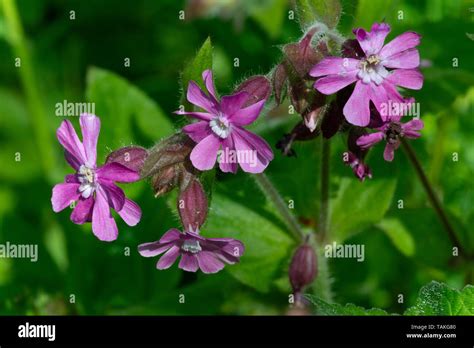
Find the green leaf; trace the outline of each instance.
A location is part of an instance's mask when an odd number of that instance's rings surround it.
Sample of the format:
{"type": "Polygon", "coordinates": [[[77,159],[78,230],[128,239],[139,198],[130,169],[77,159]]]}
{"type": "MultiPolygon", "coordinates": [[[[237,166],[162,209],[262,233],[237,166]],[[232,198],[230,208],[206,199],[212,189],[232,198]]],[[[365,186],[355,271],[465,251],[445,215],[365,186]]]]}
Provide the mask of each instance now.
{"type": "Polygon", "coordinates": [[[86,94],[89,101],[95,103],[95,112],[100,117],[102,122],[101,133],[101,142],[113,149],[133,143],[136,140],[131,131],[132,124],[136,124],[141,132],[152,141],[156,141],[166,136],[170,135],[173,131],[173,126],[161,108],[149,97],[146,94],[126,80],[112,72],[98,68],[92,68],[88,71],[87,80],[87,87],[86,94]]]}
{"type": "Polygon", "coordinates": [[[305,294],[305,296],[315,307],[315,314],[319,315],[328,316],[348,315],[349,316],[386,316],[390,314],[385,311],[377,308],[368,309],[349,303],[345,305],[342,305],[334,303],[329,303],[323,300],[318,297],[313,295],[305,294]]]}
{"type": "Polygon", "coordinates": [[[396,248],[406,256],[410,257],[414,255],[415,251],[415,243],[410,233],[401,222],[399,219],[393,218],[387,218],[380,221],[377,225],[390,239],[396,248]]]}
{"type": "Polygon", "coordinates": [[[285,17],[286,10],[287,6],[287,0],[275,0],[261,3],[255,2],[259,5],[251,9],[250,12],[255,21],[266,31],[271,38],[276,38],[280,34],[285,17]]]}
{"type": "Polygon", "coordinates": [[[452,289],[445,284],[433,281],[421,289],[414,306],[407,309],[404,314],[409,315],[474,315],[474,286],[470,285],[467,285],[461,290],[452,289]]]}
{"type": "Polygon", "coordinates": [[[335,28],[339,21],[341,14],[342,8],[339,0],[296,0],[296,8],[301,28],[304,31],[316,21],[323,22],[330,28],[335,28]]]}
{"type": "MultiPolygon", "coordinates": [[[[214,192],[212,206],[209,213],[208,222],[203,232],[204,236],[236,238],[245,244],[245,250],[239,264],[229,266],[225,268],[239,281],[262,292],[267,292],[271,284],[279,275],[278,271],[282,261],[286,259],[293,243],[291,239],[280,226],[276,225],[274,221],[262,216],[245,204],[233,200],[219,192],[214,192]]],[[[249,198],[256,193],[247,192],[249,198]]]]}
{"type": "Polygon", "coordinates": [[[369,0],[359,0],[354,22],[353,27],[362,27],[369,31],[374,22],[381,22],[384,20],[388,20],[387,16],[392,13],[396,13],[396,10],[391,11],[393,8],[394,0],[377,1],[369,0]]]}
{"type": "Polygon", "coordinates": [[[184,68],[181,78],[181,85],[183,93],[182,98],[182,104],[188,107],[190,106],[185,97],[189,82],[192,81],[196,82],[201,88],[205,88],[202,78],[202,72],[208,69],[212,69],[212,50],[211,39],[208,37],[197,53],[193,60],[184,68]]]}
{"type": "Polygon", "coordinates": [[[342,178],[340,186],[336,198],[331,201],[330,208],[330,233],[334,241],[342,242],[351,236],[359,232],[370,225],[378,222],[382,219],[389,208],[395,190],[396,184],[396,179],[382,179],[360,182],[351,178],[342,178]]]}

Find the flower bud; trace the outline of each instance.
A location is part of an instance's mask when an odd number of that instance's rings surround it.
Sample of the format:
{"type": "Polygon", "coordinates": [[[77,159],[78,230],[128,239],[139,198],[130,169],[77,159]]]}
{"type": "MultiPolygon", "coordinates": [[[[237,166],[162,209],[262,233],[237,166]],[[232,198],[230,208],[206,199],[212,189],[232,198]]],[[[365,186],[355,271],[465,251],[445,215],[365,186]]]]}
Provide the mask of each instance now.
{"type": "Polygon", "coordinates": [[[317,260],[316,255],[313,249],[309,244],[305,243],[297,248],[296,252],[294,254],[290,264],[289,273],[289,277],[293,292],[297,294],[301,292],[303,288],[312,283],[315,278],[317,274],[317,260]]]}
{"type": "Polygon", "coordinates": [[[163,169],[169,166],[184,162],[189,155],[195,144],[186,134],[181,133],[177,133],[163,140],[148,151],[148,155],[141,169],[141,175],[143,178],[150,177],[158,173],[163,169]]]}
{"type": "Polygon", "coordinates": [[[155,193],[155,197],[161,196],[169,192],[176,187],[179,183],[179,176],[177,173],[178,170],[177,165],[172,165],[163,169],[156,174],[152,178],[152,186],[155,193]]]}
{"type": "Polygon", "coordinates": [[[284,96],[285,89],[288,78],[285,65],[284,63],[279,63],[276,67],[273,72],[272,77],[272,81],[275,99],[277,105],[280,105],[284,96]]]}
{"type": "Polygon", "coordinates": [[[143,165],[148,155],[148,151],[144,148],[139,146],[127,146],[116,150],[112,152],[108,155],[106,159],[106,163],[116,162],[124,166],[137,172],[140,172],[143,165]]]}
{"type": "Polygon", "coordinates": [[[249,97],[242,107],[246,107],[262,100],[265,100],[269,98],[271,91],[270,80],[269,82],[268,78],[262,75],[256,75],[252,76],[244,81],[236,88],[235,93],[244,91],[248,93],[249,97]]]}
{"type": "Polygon", "coordinates": [[[311,45],[314,36],[321,28],[313,27],[315,28],[310,29],[299,42],[287,44],[283,48],[283,52],[285,55],[287,61],[299,78],[304,79],[308,77],[309,70],[324,57],[323,53],[311,45]]]}
{"type": "Polygon", "coordinates": [[[181,191],[178,200],[178,210],[181,221],[185,231],[197,231],[204,223],[206,219],[208,210],[208,203],[206,195],[200,182],[195,177],[185,189],[181,191]]]}

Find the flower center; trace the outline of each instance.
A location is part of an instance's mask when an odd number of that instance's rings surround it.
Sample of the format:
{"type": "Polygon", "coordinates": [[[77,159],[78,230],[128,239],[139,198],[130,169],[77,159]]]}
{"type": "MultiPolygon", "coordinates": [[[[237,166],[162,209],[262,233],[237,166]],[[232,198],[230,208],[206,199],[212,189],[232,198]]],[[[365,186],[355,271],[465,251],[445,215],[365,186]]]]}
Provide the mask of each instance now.
{"type": "Polygon", "coordinates": [[[387,129],[385,133],[385,138],[388,143],[393,144],[397,143],[399,139],[400,136],[402,136],[402,128],[400,124],[395,122],[393,122],[389,124],[387,129]]]}
{"type": "Polygon", "coordinates": [[[217,136],[224,139],[228,137],[230,133],[230,123],[228,119],[224,115],[220,114],[213,119],[209,123],[212,130],[217,136]]]}
{"type": "Polygon", "coordinates": [[[382,83],[385,77],[386,77],[390,74],[381,63],[381,58],[376,55],[370,55],[365,59],[361,60],[359,67],[358,77],[363,80],[363,82],[367,84],[373,82],[378,85],[382,83]]]}
{"type": "Polygon", "coordinates": [[[188,239],[190,240],[185,240],[182,246],[181,245],[181,249],[187,252],[189,252],[193,254],[200,252],[202,249],[200,245],[198,240],[192,239],[188,239]]]}
{"type": "Polygon", "coordinates": [[[79,190],[81,193],[82,197],[87,199],[88,198],[92,195],[96,188],[95,177],[95,170],[84,165],[81,165],[77,174],[78,179],[81,184],[79,188],[79,190]]]}

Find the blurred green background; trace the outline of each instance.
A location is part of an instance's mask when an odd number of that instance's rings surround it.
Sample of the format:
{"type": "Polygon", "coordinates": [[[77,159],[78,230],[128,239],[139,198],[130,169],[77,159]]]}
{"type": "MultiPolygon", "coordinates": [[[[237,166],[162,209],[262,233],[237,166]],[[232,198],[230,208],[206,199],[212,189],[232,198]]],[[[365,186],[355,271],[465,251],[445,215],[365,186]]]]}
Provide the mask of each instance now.
{"type": "MultiPolygon", "coordinates": [[[[0,314],[284,314],[288,309],[289,284],[286,271],[295,245],[278,217],[247,174],[217,175],[209,220],[202,232],[205,236],[226,236],[241,239],[247,246],[240,264],[228,267],[217,275],[190,274],[179,271],[176,265],[166,271],[155,270],[156,259],[144,259],[135,251],[138,244],[158,239],[170,227],[179,227],[172,198],[154,199],[147,182],[124,186],[127,195],[139,203],[144,213],[141,223],[133,229],[117,218],[120,234],[114,243],[102,243],[93,236],[90,225],[80,226],[70,223],[68,210],[55,215],[50,205],[51,187],[72,171],[63,159],[62,150],[55,137],[55,131],[64,118],[55,116],[55,103],[95,101],[97,115],[101,117],[102,131],[99,140],[99,163],[112,149],[133,143],[148,147],[171,133],[179,120],[171,114],[179,107],[181,95],[180,74],[209,36],[212,42],[214,76],[221,95],[229,92],[248,75],[268,73],[281,58],[280,45],[300,39],[302,34],[296,19],[291,19],[292,2],[285,0],[118,1],[0,0],[0,243],[39,244],[39,259],[35,264],[27,259],[0,259],[0,314]],[[178,302],[180,293],[185,295],[185,304],[178,302]],[[182,9],[186,19],[179,19],[182,9]],[[130,58],[129,68],[123,63],[130,58]]],[[[380,308],[399,314],[415,303],[420,288],[434,279],[457,289],[473,281],[473,263],[452,262],[452,247],[403,151],[399,150],[392,164],[382,160],[383,145],[372,151],[368,160],[375,178],[360,184],[340,159],[346,143],[342,136],[333,137],[331,168],[331,236],[338,242],[365,244],[365,262],[348,259],[329,259],[332,286],[332,301],[380,308]],[[399,200],[403,200],[404,209],[397,209],[399,200]]],[[[343,15],[338,29],[347,37],[354,26],[369,28],[374,21],[386,20],[393,28],[388,40],[410,29],[424,36],[419,50],[424,62],[424,89],[411,93],[420,103],[425,127],[421,138],[412,143],[447,211],[465,248],[474,252],[473,228],[474,124],[473,24],[474,2],[457,0],[386,1],[343,1],[343,15]]],[[[260,118],[253,130],[268,140],[277,156],[266,171],[286,200],[294,200],[294,212],[308,228],[316,225],[319,208],[319,140],[295,145],[298,157],[283,158],[273,144],[299,121],[299,115],[288,115],[285,105],[260,118]]],[[[319,294],[317,285],[307,291],[319,294]]],[[[78,130],[77,118],[70,118],[74,124],[78,130]]]]}

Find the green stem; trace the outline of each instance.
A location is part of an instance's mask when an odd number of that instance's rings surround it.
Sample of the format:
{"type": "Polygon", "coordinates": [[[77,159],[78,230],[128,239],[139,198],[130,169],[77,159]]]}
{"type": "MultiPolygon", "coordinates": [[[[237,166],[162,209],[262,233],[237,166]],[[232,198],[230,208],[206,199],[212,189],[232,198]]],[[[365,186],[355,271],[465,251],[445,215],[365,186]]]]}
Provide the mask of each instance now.
{"type": "Polygon", "coordinates": [[[467,255],[460,242],[442,206],[419,161],[413,149],[408,142],[402,139],[402,145],[422,184],[435,211],[437,215],[444,227],[453,245],[457,247],[459,251],[459,253],[465,256],[467,255]]]}
{"type": "Polygon", "coordinates": [[[47,124],[47,117],[44,110],[32,65],[32,60],[26,44],[23,30],[16,6],[15,0],[2,0],[4,16],[9,40],[21,65],[17,67],[25,94],[27,98],[28,106],[35,138],[43,171],[45,175],[49,175],[54,164],[54,155],[53,148],[47,124]]]}
{"type": "Polygon", "coordinates": [[[329,200],[329,190],[330,182],[329,184],[330,156],[330,140],[323,137],[321,137],[321,161],[320,176],[321,180],[320,195],[320,201],[319,228],[320,240],[325,240],[328,232],[328,222],[329,200]]]}
{"type": "Polygon", "coordinates": [[[298,222],[279,193],[272,183],[264,173],[252,175],[260,189],[265,195],[273,204],[283,219],[288,228],[296,240],[301,241],[305,239],[305,235],[298,222]]]}

